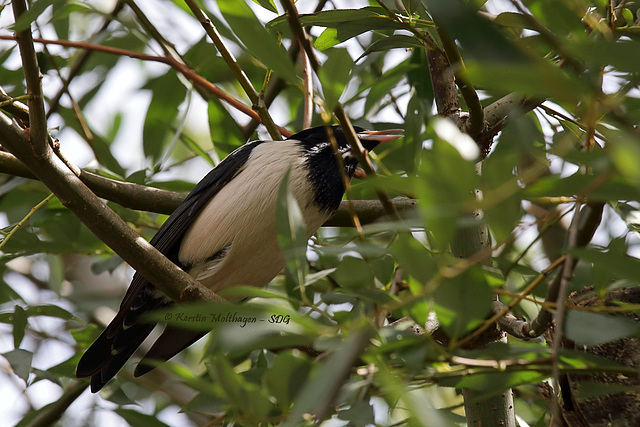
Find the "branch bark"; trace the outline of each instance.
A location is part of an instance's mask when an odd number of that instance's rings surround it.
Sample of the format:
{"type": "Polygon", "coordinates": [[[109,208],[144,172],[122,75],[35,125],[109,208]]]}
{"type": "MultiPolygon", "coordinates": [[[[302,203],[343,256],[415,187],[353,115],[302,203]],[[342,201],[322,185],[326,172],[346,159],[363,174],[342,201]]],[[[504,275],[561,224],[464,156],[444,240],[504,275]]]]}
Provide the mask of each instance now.
{"type": "MultiPolygon", "coordinates": [[[[115,202],[126,208],[170,215],[184,199],[185,194],[112,179],[84,170],[80,170],[79,179],[99,197],[115,202]]],[[[353,207],[363,224],[369,224],[383,217],[385,213],[383,205],[378,200],[353,200],[353,207]]],[[[4,151],[0,151],[0,173],[31,179],[39,179],[22,162],[13,155],[4,151]]],[[[343,201],[334,216],[325,222],[324,226],[352,227],[347,201],[343,201]]],[[[391,199],[391,203],[398,212],[407,212],[415,208],[418,203],[413,199],[391,199]]]]}
{"type": "MultiPolygon", "coordinates": [[[[502,394],[487,396],[483,390],[479,389],[463,388],[462,392],[464,399],[465,415],[469,426],[478,427],[488,425],[500,425],[510,427],[516,426],[512,389],[508,388],[502,394]]],[[[437,107],[438,115],[450,119],[464,131],[469,131],[464,124],[463,114],[460,107],[454,72],[445,53],[438,50],[427,50],[427,59],[437,107]]],[[[487,227],[479,222],[477,212],[472,212],[473,218],[473,226],[458,230],[451,244],[451,251],[454,256],[462,258],[469,258],[490,249],[490,241],[487,227]]],[[[501,336],[497,333],[485,335],[476,346],[483,346],[501,336]]],[[[483,131],[471,136],[478,142],[483,131]]],[[[488,148],[482,148],[483,158],[489,152],[488,148]]],[[[490,147],[492,136],[487,146],[490,147]]]]}
{"type": "MultiPolygon", "coordinates": [[[[0,113],[0,142],[7,148],[39,179],[57,196],[61,203],[77,216],[93,233],[110,247],[159,289],[176,301],[188,301],[193,299],[215,301],[222,300],[217,295],[201,285],[169,260],[135,232],[116,214],[85,186],[75,174],[70,164],[66,163],[57,156],[50,145],[40,79],[41,74],[38,66],[30,28],[28,27],[17,35],[27,86],[30,96],[29,114],[30,128],[24,131],[4,113],[0,113]]],[[[12,3],[16,20],[27,11],[26,2],[22,0],[17,0],[12,3]]]]}

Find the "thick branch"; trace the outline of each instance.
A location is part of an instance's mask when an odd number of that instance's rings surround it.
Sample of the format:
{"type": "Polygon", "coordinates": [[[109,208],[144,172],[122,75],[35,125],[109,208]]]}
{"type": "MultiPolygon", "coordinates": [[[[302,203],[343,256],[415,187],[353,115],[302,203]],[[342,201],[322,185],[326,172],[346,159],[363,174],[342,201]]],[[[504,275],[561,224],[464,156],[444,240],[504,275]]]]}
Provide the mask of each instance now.
{"type": "MultiPolygon", "coordinates": [[[[105,53],[129,57],[142,60],[163,63],[173,68],[195,84],[201,87],[244,114],[256,120],[262,121],[261,116],[249,107],[226,93],[215,85],[207,80],[185,65],[172,57],[150,55],[142,53],[84,42],[76,42],[64,40],[50,40],[38,38],[33,40],[38,43],[59,45],[69,47],[99,51],[105,53]]],[[[293,134],[285,128],[276,126],[280,134],[288,137],[293,134]]],[[[0,35],[0,40],[16,40],[13,36],[0,35]]]]}
{"type": "MultiPolygon", "coordinates": [[[[463,388],[464,405],[467,422],[470,426],[497,425],[512,427],[516,425],[511,388],[506,389],[501,395],[489,395],[482,389],[463,388]]],[[[452,68],[446,55],[441,50],[427,50],[427,57],[432,85],[439,115],[450,119],[465,131],[466,127],[461,126],[462,116],[458,98],[458,93],[452,68]]],[[[468,258],[482,253],[491,247],[487,228],[477,217],[476,213],[472,213],[474,220],[474,225],[458,230],[451,245],[452,254],[457,257],[468,258]]],[[[494,330],[475,345],[481,346],[501,338],[494,325],[494,330]]],[[[477,140],[479,135],[472,135],[477,140]]],[[[485,155],[489,152],[483,150],[485,155]]]]}
{"type": "Polygon", "coordinates": [[[479,135],[484,129],[485,124],[484,117],[484,112],[477,93],[471,81],[468,79],[462,59],[455,43],[444,30],[438,27],[438,32],[448,59],[454,73],[456,83],[467,105],[469,114],[468,118],[465,125],[465,131],[473,137],[479,135]]]}
{"type": "MultiPolygon", "coordinates": [[[[584,247],[590,242],[595,232],[601,221],[604,207],[603,203],[585,204],[578,215],[577,232],[575,240],[575,247],[584,247]]],[[[563,274],[557,274],[552,282],[549,286],[545,300],[557,302],[560,291],[563,277],[571,277],[577,264],[577,259],[571,256],[566,262],[563,270],[563,274]]],[[[543,307],[536,318],[530,324],[530,328],[526,332],[531,338],[539,336],[547,330],[551,324],[553,317],[552,313],[543,307]]]]}
{"type": "MultiPolygon", "coordinates": [[[[112,179],[90,172],[81,170],[79,179],[100,197],[117,203],[126,208],[164,214],[171,214],[184,199],[185,194],[112,179]]],[[[381,203],[375,200],[353,200],[353,206],[354,210],[360,218],[363,224],[371,223],[385,215],[385,210],[381,203]]],[[[23,163],[10,153],[0,151],[0,173],[32,179],[38,179],[23,163]]],[[[326,222],[323,226],[331,226],[348,227],[352,226],[346,202],[342,202],[336,214],[326,222]]],[[[391,201],[397,211],[402,212],[415,208],[417,201],[412,199],[392,199],[391,201]]]]}
{"type": "MultiPolygon", "coordinates": [[[[41,82],[42,75],[39,68],[30,28],[29,26],[23,30],[16,33],[16,38],[19,48],[21,56],[26,85],[29,96],[28,104],[29,108],[30,132],[31,147],[35,155],[43,155],[48,146],[48,141],[47,124],[44,106],[44,96],[42,91],[41,82]]],[[[27,12],[27,5],[25,0],[16,0],[12,2],[13,10],[16,21],[21,16],[27,12]]]]}
{"type": "Polygon", "coordinates": [[[0,143],[12,151],[58,198],[74,214],[96,235],[159,289],[176,301],[186,301],[193,299],[192,294],[185,295],[184,291],[191,288],[199,290],[198,294],[211,301],[219,300],[218,296],[201,285],[169,260],[135,232],[116,214],[110,209],[90,190],[80,180],[53,152],[47,143],[39,156],[34,155],[26,134],[5,115],[0,113],[0,143]]]}
{"type": "Polygon", "coordinates": [[[452,119],[456,123],[458,123],[461,111],[453,71],[444,53],[439,50],[433,50],[427,49],[427,57],[432,85],[434,90],[434,96],[436,103],[438,115],[452,119]]]}

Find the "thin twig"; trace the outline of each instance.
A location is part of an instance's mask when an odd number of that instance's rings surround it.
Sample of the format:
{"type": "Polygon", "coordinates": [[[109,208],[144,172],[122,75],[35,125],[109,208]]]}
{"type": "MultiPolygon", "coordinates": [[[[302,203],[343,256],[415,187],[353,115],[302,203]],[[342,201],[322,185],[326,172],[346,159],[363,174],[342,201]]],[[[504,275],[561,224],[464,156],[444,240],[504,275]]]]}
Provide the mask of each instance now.
{"type": "MultiPolygon", "coordinates": [[[[140,60],[157,62],[162,63],[171,67],[182,74],[187,78],[211,93],[237,110],[254,119],[262,121],[260,115],[244,104],[231,96],[207,80],[185,65],[177,61],[173,58],[164,56],[157,56],[116,48],[94,44],[86,42],[76,42],[64,40],[51,40],[38,38],[34,38],[34,42],[46,44],[54,44],[69,47],[93,50],[105,53],[129,57],[140,60]]],[[[293,133],[285,128],[277,126],[278,129],[281,134],[288,137],[293,133]]],[[[16,40],[15,36],[0,35],[0,40],[16,40]]]]}
{"type": "Polygon", "coordinates": [[[314,104],[313,99],[314,92],[313,89],[313,79],[311,63],[307,54],[306,51],[301,51],[300,54],[302,58],[303,66],[304,88],[303,100],[304,110],[302,127],[305,129],[311,127],[313,119],[314,104]]]}
{"type": "MultiPolygon", "coordinates": [[[[81,53],[70,68],[66,78],[61,77],[62,85],[58,91],[51,99],[47,113],[47,119],[58,109],[60,100],[64,94],[70,95],[68,88],[72,80],[77,76],[89,59],[92,53],[92,50],[86,50],[81,53]]],[[[100,29],[98,29],[91,38],[94,39],[107,30],[110,23],[115,19],[122,9],[123,5],[123,0],[118,0],[109,16],[106,17],[100,29]]]]}
{"type": "Polygon", "coordinates": [[[467,105],[469,116],[464,129],[470,136],[475,137],[483,131],[485,126],[484,115],[484,111],[479,99],[478,95],[471,81],[467,76],[465,66],[455,43],[441,27],[436,27],[444,49],[454,73],[456,83],[467,105]]]}
{"type": "Polygon", "coordinates": [[[317,59],[303,27],[300,21],[298,12],[292,0],[282,0],[281,2],[287,13],[288,22],[294,36],[302,47],[310,63],[312,69],[317,72],[319,67],[319,63],[317,59]]]}
{"type": "MultiPolygon", "coordinates": [[[[355,131],[341,104],[338,104],[334,112],[340,123],[344,134],[351,147],[351,153],[357,158],[359,163],[366,173],[369,178],[377,175],[370,160],[367,155],[365,150],[357,136],[355,131]]],[[[382,190],[376,188],[376,193],[386,212],[394,219],[399,219],[399,216],[388,195],[382,190]]]]}
{"type": "Polygon", "coordinates": [[[0,108],[10,113],[11,114],[25,125],[25,128],[29,120],[29,112],[28,107],[23,103],[19,100],[28,100],[29,95],[22,95],[14,98],[10,96],[6,93],[2,87],[0,87],[0,100],[2,103],[0,108]]]}
{"type": "Polygon", "coordinates": [[[53,198],[54,194],[50,193],[48,196],[36,205],[11,229],[6,235],[2,241],[0,241],[0,251],[10,239],[35,213],[38,210],[43,206],[50,200],[53,198]]]}
{"type": "MultiPolygon", "coordinates": [[[[560,382],[559,353],[562,342],[565,308],[564,304],[568,294],[568,287],[572,279],[575,262],[573,255],[568,254],[566,262],[562,269],[559,289],[556,301],[556,311],[555,318],[556,324],[551,354],[552,362],[552,372],[554,393],[556,398],[552,400],[552,420],[560,420],[560,409],[558,400],[560,396],[560,382]]],[[[582,202],[579,199],[576,203],[574,217],[569,229],[568,242],[568,249],[570,250],[577,247],[579,228],[580,207],[582,202]]]]}
{"type": "Polygon", "coordinates": [[[344,160],[339,150],[339,147],[332,128],[327,124],[325,127],[331,145],[334,153],[335,158],[339,168],[345,189],[345,193],[347,198],[347,207],[351,221],[356,230],[360,240],[364,240],[364,233],[361,222],[354,208],[354,201],[351,196],[350,187],[350,179],[345,170],[344,164],[344,160]]]}
{"type": "Polygon", "coordinates": [[[211,21],[197,3],[197,0],[185,0],[185,2],[211,39],[219,53],[221,54],[227,65],[235,75],[237,80],[251,101],[255,110],[257,110],[262,122],[267,129],[273,140],[282,140],[282,135],[266,108],[265,104],[261,100],[253,85],[240,66],[232,53],[226,46],[217,30],[211,21]]]}

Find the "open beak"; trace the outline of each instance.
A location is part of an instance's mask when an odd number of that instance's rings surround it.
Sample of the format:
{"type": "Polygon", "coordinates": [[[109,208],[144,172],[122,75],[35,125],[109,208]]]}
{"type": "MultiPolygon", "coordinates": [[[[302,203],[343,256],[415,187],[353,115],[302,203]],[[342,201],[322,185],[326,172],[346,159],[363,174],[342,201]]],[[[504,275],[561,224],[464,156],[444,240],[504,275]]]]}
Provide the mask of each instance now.
{"type": "Polygon", "coordinates": [[[357,135],[360,140],[371,141],[375,141],[381,144],[398,139],[404,136],[402,129],[387,129],[389,130],[373,131],[368,131],[370,130],[359,132],[357,135]]]}

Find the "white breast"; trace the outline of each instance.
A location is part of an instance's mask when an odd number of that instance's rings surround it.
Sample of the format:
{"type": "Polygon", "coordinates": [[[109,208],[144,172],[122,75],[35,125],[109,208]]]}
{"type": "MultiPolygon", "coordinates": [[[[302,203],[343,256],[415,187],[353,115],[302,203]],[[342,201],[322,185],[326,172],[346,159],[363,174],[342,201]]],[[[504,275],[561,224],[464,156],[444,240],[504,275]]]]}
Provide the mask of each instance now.
{"type": "Polygon", "coordinates": [[[290,169],[289,185],[302,211],[310,237],[328,219],[327,215],[320,212],[313,203],[313,193],[307,178],[307,169],[299,146],[294,141],[265,142],[254,148],[244,168],[212,199],[186,233],[179,254],[180,261],[193,266],[188,272],[208,287],[216,291],[235,285],[264,286],[281,271],[285,263],[277,242],[275,207],[279,186],[286,172],[290,169]],[[223,259],[207,261],[216,253],[230,244],[231,248],[223,259]]]}

